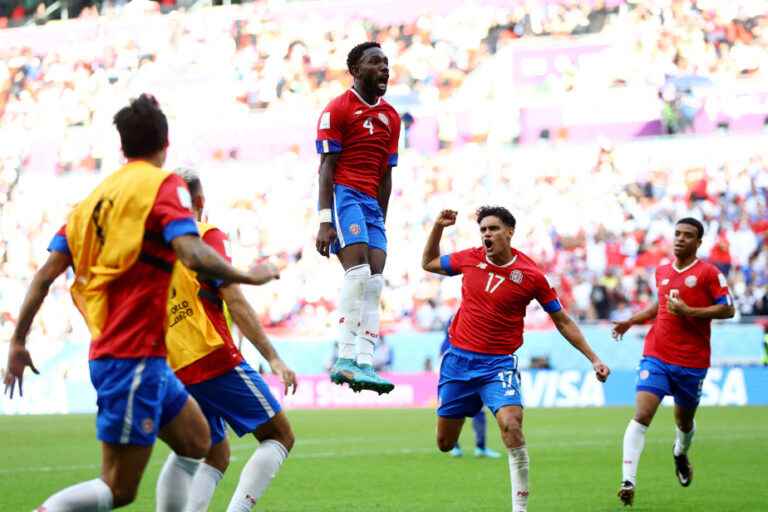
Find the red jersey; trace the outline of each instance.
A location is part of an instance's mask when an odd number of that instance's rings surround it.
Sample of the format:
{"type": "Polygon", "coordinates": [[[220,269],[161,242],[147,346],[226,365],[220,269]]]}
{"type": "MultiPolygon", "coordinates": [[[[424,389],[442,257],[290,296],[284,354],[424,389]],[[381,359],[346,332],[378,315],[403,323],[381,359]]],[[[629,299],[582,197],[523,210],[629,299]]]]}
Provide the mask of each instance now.
{"type": "Polygon", "coordinates": [[[666,363],[692,368],[708,368],[710,364],[710,328],[711,320],[675,315],[667,311],[667,294],[678,294],[681,300],[691,307],[707,307],[716,304],[732,304],[725,277],[711,264],[697,260],[682,271],[669,264],[659,266],[656,271],[656,283],[658,291],[658,312],[655,320],[645,339],[643,355],[657,358],[666,363]]]}
{"type": "MultiPolygon", "coordinates": [[[[187,186],[179,176],[171,174],[163,181],[145,224],[145,235],[139,258],[128,271],[108,287],[108,312],[101,336],[92,340],[89,353],[90,360],[108,357],[123,359],[166,356],[165,336],[166,318],[165,314],[172,269],[176,256],[170,244],[173,239],[185,235],[198,235],[198,229],[192,212],[187,186]]],[[[70,254],[64,226],[53,238],[48,250],[70,254]]]]}
{"type": "MultiPolygon", "coordinates": [[[[223,375],[243,362],[243,358],[233,341],[226,317],[224,313],[223,303],[218,288],[222,285],[221,281],[199,280],[201,287],[201,300],[207,316],[222,339],[226,344],[176,372],[177,377],[186,385],[196,384],[223,375]]],[[[230,263],[231,259],[227,253],[225,243],[227,239],[226,235],[218,229],[214,228],[205,233],[203,240],[230,263]]]]}
{"type": "Polygon", "coordinates": [[[398,146],[400,130],[400,118],[395,109],[380,97],[374,106],[367,104],[354,89],[350,89],[330,102],[318,120],[316,146],[319,154],[334,153],[341,153],[334,174],[334,183],[347,186],[371,196],[377,199],[379,185],[386,166],[397,166],[398,146]]]}
{"type": "Polygon", "coordinates": [[[512,354],[523,344],[524,319],[528,304],[535,298],[550,314],[562,309],[555,291],[550,285],[543,273],[531,259],[520,251],[512,249],[513,259],[503,266],[496,265],[488,259],[484,248],[478,247],[443,256],[440,260],[442,269],[450,275],[462,274],[462,302],[450,326],[449,335],[450,342],[461,349],[488,354],[512,354]]]}

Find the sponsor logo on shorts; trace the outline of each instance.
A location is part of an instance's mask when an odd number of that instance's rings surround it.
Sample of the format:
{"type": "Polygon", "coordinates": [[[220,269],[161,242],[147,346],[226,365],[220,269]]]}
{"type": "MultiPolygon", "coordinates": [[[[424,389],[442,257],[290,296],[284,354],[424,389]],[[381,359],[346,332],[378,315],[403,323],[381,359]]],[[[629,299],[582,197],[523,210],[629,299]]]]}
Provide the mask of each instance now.
{"type": "Polygon", "coordinates": [[[641,370],[639,374],[640,378],[640,379],[645,380],[650,376],[650,372],[649,371],[644,369],[645,370],[641,370]]]}
{"type": "Polygon", "coordinates": [[[695,275],[690,275],[686,277],[684,282],[687,287],[691,288],[695,287],[697,283],[697,279],[695,275]]]}
{"type": "Polygon", "coordinates": [[[516,395],[516,391],[514,389],[510,389],[504,392],[504,396],[514,396],[516,395]]]}
{"type": "Polygon", "coordinates": [[[148,418],[147,418],[143,420],[142,425],[142,429],[144,433],[149,434],[153,432],[154,428],[154,423],[152,419],[148,418]]]}
{"type": "Polygon", "coordinates": [[[350,232],[354,235],[359,235],[361,230],[360,231],[360,226],[357,224],[351,224],[349,228],[350,232]]]}
{"type": "Polygon", "coordinates": [[[519,270],[513,270],[510,276],[511,281],[517,284],[521,283],[523,279],[523,273],[519,270]]]}

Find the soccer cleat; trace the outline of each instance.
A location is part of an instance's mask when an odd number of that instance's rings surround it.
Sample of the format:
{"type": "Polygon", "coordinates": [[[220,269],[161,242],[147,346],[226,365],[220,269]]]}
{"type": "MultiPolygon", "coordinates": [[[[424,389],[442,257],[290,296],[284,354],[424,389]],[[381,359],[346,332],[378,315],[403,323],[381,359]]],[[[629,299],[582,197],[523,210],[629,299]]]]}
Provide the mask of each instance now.
{"type": "Polygon", "coordinates": [[[625,506],[632,506],[634,501],[635,487],[630,481],[624,481],[621,485],[618,495],[619,498],[624,505],[625,506]]]}
{"type": "Polygon", "coordinates": [[[458,458],[463,456],[463,452],[461,448],[458,445],[449,451],[449,454],[451,457],[458,458]]]}
{"type": "Polygon", "coordinates": [[[334,364],[330,371],[330,378],[333,383],[340,385],[347,383],[352,387],[354,376],[359,370],[354,360],[350,358],[338,358],[334,364]]]}
{"type": "Polygon", "coordinates": [[[486,458],[497,459],[501,457],[501,454],[489,448],[477,448],[476,446],[474,453],[475,457],[486,458]]]}
{"type": "Polygon", "coordinates": [[[377,392],[379,395],[388,393],[394,389],[394,385],[390,382],[378,376],[374,370],[372,365],[365,364],[357,365],[358,371],[354,373],[350,386],[354,391],[369,390],[377,392]]]}
{"type": "Polygon", "coordinates": [[[686,454],[682,454],[678,456],[673,455],[675,464],[675,472],[680,485],[687,488],[692,482],[693,476],[693,469],[686,454]]]}

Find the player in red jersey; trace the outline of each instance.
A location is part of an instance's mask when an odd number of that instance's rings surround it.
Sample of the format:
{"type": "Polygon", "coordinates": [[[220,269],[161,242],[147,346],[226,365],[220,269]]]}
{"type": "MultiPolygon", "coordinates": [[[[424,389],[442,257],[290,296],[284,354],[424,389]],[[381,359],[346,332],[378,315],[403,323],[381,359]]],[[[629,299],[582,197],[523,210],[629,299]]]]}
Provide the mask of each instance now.
{"type": "Polygon", "coordinates": [[[348,383],[353,390],[370,389],[382,393],[390,392],[394,386],[374,373],[372,362],[375,345],[379,337],[379,306],[384,280],[382,273],[385,265],[387,249],[385,222],[391,189],[391,170],[397,163],[400,119],[395,109],[383,100],[389,77],[388,60],[377,43],[367,42],[354,47],[348,55],[347,64],[354,81],[352,88],[329,103],[320,116],[317,127],[316,149],[321,155],[319,174],[319,228],[315,245],[319,253],[327,258],[331,252],[337,255],[345,272],[338,305],[340,319],[338,359],[331,370],[331,380],[337,384],[348,383]]]}
{"type": "Polygon", "coordinates": [[[101,477],[69,487],[48,498],[38,512],[102,512],[127,505],[133,501],[157,436],[180,455],[192,458],[204,457],[210,446],[210,431],[196,401],[190,397],[167,365],[164,335],[166,324],[165,311],[173,263],[177,257],[194,270],[230,282],[260,284],[278,276],[273,268],[260,267],[249,273],[238,271],[200,240],[192,211],[188,189],[181,178],[162,170],[168,147],[168,124],[154,97],[143,95],[114,116],[127,164],[104,180],[85,200],[78,204],[68,218],[66,230],[61,230],[49,245],[50,256],[34,277],[22,305],[8,354],[8,364],[4,380],[6,390],[12,396],[17,382],[21,395],[23,374],[27,366],[37,373],[26,345],[26,336],[52,282],[72,265],[76,271],[72,294],[92,334],[89,361],[91,379],[97,392],[97,437],[102,443],[101,477]]]}
{"type": "Polygon", "coordinates": [[[462,302],[449,331],[450,346],[441,363],[438,396],[437,444],[441,451],[447,452],[455,446],[466,417],[473,417],[486,405],[496,417],[508,455],[512,492],[512,512],[523,512],[527,509],[529,461],[522,430],[523,411],[517,357],[513,354],[523,343],[524,318],[527,306],[534,298],[547,311],[561,335],[590,361],[598,379],[603,383],[610,373],[609,368],[595,355],[578,327],[562,309],[556,293],[535,263],[528,256],[510,246],[516,223],[514,216],[504,207],[481,207],[476,214],[483,246],[440,256],[439,244],[444,228],[456,223],[456,211],[443,210],[434,225],[423,252],[422,265],[425,270],[442,275],[462,275],[462,302]]]}
{"type": "Polygon", "coordinates": [[[676,477],[683,487],[691,485],[693,473],[687,454],[695,432],[694,419],[705,377],[710,364],[710,320],[732,318],[735,312],[725,277],[714,265],[697,260],[697,251],[701,244],[704,230],[701,222],[692,218],[684,218],[676,223],[674,237],[675,262],[657,267],[655,279],[659,297],[655,303],[625,321],[615,323],[612,336],[619,341],[631,326],[641,324],[653,319],[654,323],[646,336],[642,360],[638,368],[635,415],[626,429],[623,444],[622,482],[618,495],[624,505],[632,505],[635,492],[637,468],[645,441],[645,434],[663,398],[668,394],[674,397],[675,405],[676,437],[673,450],[676,477]]]}

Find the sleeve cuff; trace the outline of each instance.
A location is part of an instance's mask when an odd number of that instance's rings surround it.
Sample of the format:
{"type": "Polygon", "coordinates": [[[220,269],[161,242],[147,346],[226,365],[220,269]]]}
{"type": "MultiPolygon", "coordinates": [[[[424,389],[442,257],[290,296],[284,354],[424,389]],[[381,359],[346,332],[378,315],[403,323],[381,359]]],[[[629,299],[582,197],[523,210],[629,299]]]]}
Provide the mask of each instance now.
{"type": "Polygon", "coordinates": [[[450,260],[450,255],[444,255],[440,257],[440,263],[441,269],[449,275],[457,275],[458,273],[451,267],[450,260]]]}
{"type": "Polygon", "coordinates": [[[548,302],[542,306],[545,311],[550,314],[558,312],[562,310],[562,307],[558,299],[553,300],[548,302]]]}
{"type": "Polygon", "coordinates": [[[66,237],[62,235],[58,234],[53,237],[47,249],[50,252],[57,252],[65,254],[71,257],[71,254],[66,237]]]}
{"type": "Polygon", "coordinates": [[[732,305],[732,301],[731,296],[727,294],[715,300],[715,304],[718,305],[732,305]]]}
{"type": "Polygon", "coordinates": [[[165,242],[169,244],[173,239],[186,235],[194,235],[199,236],[199,232],[197,226],[197,224],[193,218],[189,217],[175,220],[166,225],[163,231],[163,237],[165,242]]]}
{"type": "Polygon", "coordinates": [[[316,149],[318,154],[338,153],[341,152],[342,148],[341,144],[337,141],[331,140],[325,139],[327,140],[316,140],[316,149]]]}

